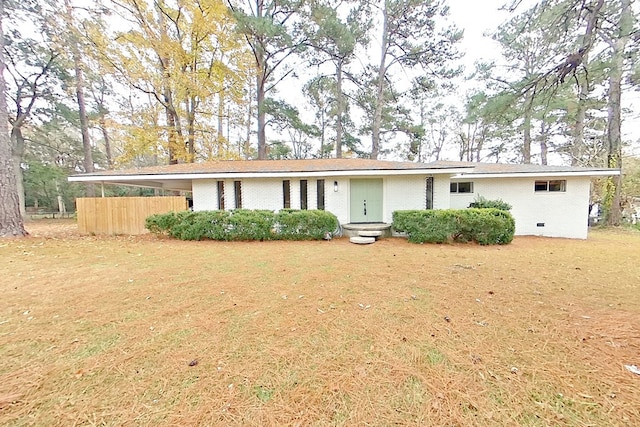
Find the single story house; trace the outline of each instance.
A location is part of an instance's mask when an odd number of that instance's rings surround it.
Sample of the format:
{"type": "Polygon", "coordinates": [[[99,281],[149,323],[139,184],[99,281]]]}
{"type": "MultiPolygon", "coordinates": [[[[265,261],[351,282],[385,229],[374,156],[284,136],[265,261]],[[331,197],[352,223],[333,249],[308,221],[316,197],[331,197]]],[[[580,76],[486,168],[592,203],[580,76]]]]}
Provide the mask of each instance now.
{"type": "Polygon", "coordinates": [[[342,224],[390,223],[395,210],[466,208],[479,196],[489,199],[501,199],[512,205],[512,213],[516,222],[516,234],[586,239],[587,235],[591,177],[618,175],[620,170],[602,168],[476,163],[442,161],[423,163],[360,159],[309,159],[311,160],[217,161],[202,163],[169,165],[126,170],[112,170],[72,176],[69,181],[136,186],[191,192],[194,211],[239,208],[277,210],[284,208],[303,209],[324,209],[334,213],[342,224]]]}

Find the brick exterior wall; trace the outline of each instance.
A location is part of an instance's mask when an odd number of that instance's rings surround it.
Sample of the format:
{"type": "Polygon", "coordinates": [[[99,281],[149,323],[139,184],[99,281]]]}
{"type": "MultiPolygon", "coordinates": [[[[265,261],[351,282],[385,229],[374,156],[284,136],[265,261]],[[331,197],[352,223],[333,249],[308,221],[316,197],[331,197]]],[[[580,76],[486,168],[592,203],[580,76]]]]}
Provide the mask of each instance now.
{"type": "MultiPolygon", "coordinates": [[[[448,176],[436,175],[434,179],[434,209],[466,208],[479,194],[488,199],[501,199],[513,206],[512,212],[516,220],[516,234],[585,239],[588,231],[588,208],[590,189],[590,177],[566,177],[566,192],[534,192],[534,181],[559,178],[458,179],[459,182],[474,181],[474,191],[471,195],[450,193],[448,176]]],[[[393,210],[424,209],[426,200],[426,176],[383,176],[383,221],[391,223],[393,210]]],[[[277,211],[283,207],[282,178],[260,179],[242,179],[243,207],[249,209],[265,209],[277,211]]],[[[342,224],[350,222],[350,206],[349,177],[322,177],[325,181],[325,209],[336,215],[342,224]],[[338,192],[334,191],[334,181],[338,183],[338,192]]],[[[194,210],[214,210],[218,208],[216,180],[193,180],[194,210]]],[[[300,209],[300,178],[290,178],[291,209],[300,209]]],[[[317,209],[316,183],[318,178],[308,178],[308,209],[317,209]]],[[[234,180],[225,180],[225,207],[229,210],[234,208],[234,180]]]]}
{"type": "Polygon", "coordinates": [[[478,194],[488,199],[500,199],[512,205],[511,212],[516,222],[516,235],[537,235],[541,236],[586,239],[588,231],[588,211],[591,181],[589,177],[571,177],[561,178],[555,177],[541,178],[477,179],[460,179],[451,181],[465,182],[474,181],[474,194],[450,194],[451,208],[467,208],[478,194]],[[566,192],[534,192],[534,183],[538,180],[566,179],[566,192]]]}

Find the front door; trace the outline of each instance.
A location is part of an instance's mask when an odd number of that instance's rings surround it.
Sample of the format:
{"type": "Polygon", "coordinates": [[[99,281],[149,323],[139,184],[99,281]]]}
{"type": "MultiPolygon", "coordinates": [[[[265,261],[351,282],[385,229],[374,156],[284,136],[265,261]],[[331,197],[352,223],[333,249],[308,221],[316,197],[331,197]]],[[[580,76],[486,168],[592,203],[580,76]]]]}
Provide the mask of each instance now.
{"type": "Polygon", "coordinates": [[[383,179],[352,179],[350,182],[350,209],[351,223],[368,223],[383,222],[383,179]]]}

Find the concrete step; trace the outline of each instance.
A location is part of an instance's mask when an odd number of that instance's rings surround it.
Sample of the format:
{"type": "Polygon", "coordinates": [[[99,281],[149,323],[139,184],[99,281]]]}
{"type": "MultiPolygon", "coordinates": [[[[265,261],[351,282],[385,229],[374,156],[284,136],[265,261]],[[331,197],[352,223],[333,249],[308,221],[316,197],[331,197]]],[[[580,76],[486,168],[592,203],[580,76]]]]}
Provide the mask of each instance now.
{"type": "MultiPolygon", "coordinates": [[[[346,237],[358,236],[358,232],[363,231],[363,232],[370,231],[379,231],[383,234],[379,237],[391,237],[391,224],[385,223],[348,223],[346,224],[342,224],[343,235],[346,237]]],[[[374,236],[368,236],[368,235],[364,237],[376,237],[374,236]]]]}
{"type": "Polygon", "coordinates": [[[362,230],[358,231],[358,236],[363,237],[372,237],[376,239],[376,240],[383,235],[383,231],[367,230],[362,230]]]}
{"type": "Polygon", "coordinates": [[[373,237],[367,237],[355,236],[350,238],[350,242],[352,243],[359,244],[370,244],[375,242],[377,240],[373,237]]]}

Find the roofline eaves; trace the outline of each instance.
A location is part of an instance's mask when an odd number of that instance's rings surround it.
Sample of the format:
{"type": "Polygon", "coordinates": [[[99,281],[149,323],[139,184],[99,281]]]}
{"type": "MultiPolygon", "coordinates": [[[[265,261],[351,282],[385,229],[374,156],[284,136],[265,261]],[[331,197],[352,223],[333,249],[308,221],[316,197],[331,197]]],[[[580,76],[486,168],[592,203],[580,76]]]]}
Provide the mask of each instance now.
{"type": "Polygon", "coordinates": [[[190,180],[213,179],[236,179],[259,178],[329,177],[360,176],[416,175],[427,175],[442,174],[453,175],[461,173],[469,169],[463,168],[447,168],[439,169],[418,169],[396,170],[381,170],[331,171],[287,172],[253,172],[249,173],[243,172],[232,173],[228,172],[216,173],[191,173],[169,174],[145,174],[123,175],[79,175],[71,176],[67,179],[72,182],[130,181],[145,180],[190,180]]]}
{"type": "Polygon", "coordinates": [[[505,178],[524,178],[533,177],[537,178],[542,177],[582,177],[611,176],[616,176],[620,175],[620,170],[612,169],[613,170],[585,171],[561,171],[553,172],[549,171],[543,172],[518,172],[496,173],[463,173],[453,176],[452,179],[472,179],[505,178]]]}

